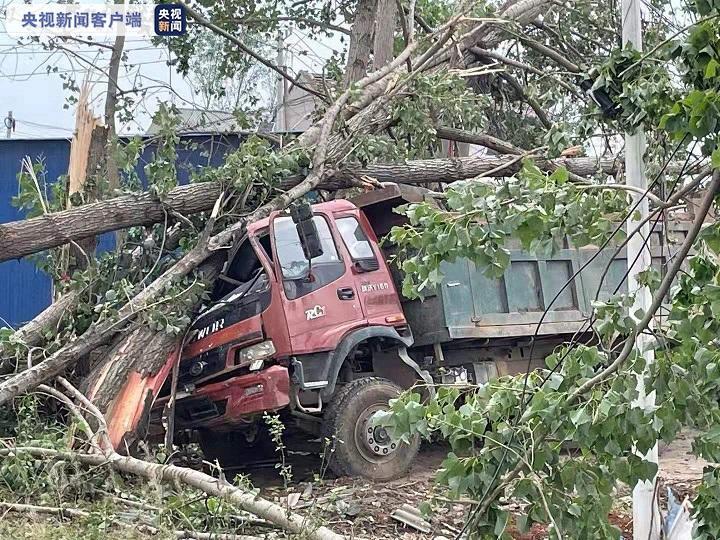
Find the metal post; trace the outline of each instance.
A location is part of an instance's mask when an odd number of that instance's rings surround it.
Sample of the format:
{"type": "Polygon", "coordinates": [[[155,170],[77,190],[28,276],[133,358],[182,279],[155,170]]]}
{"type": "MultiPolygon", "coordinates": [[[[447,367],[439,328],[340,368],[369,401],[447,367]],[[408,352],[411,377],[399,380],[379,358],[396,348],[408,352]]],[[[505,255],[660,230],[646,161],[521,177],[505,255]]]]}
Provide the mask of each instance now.
{"type": "MultiPolygon", "coordinates": [[[[633,488],[633,540],[658,540],[660,536],[660,515],[655,494],[656,477],[649,481],[640,482],[633,488]]],[[[629,266],[628,291],[636,293],[631,315],[640,310],[646,312],[650,307],[652,300],[650,292],[647,288],[638,286],[637,275],[651,266],[650,241],[643,246],[644,240],[651,232],[647,222],[642,228],[641,234],[632,237],[627,246],[627,261],[629,266]]],[[[636,133],[625,133],[625,142],[626,184],[638,188],[643,193],[647,188],[643,159],[646,144],[644,131],[641,126],[636,133]]],[[[622,37],[623,45],[630,44],[637,50],[642,50],[641,0],[622,0],[622,37]]],[[[647,409],[653,409],[655,402],[655,391],[647,393],[643,383],[643,377],[638,377],[638,386],[639,396],[633,405],[647,409]]],[[[638,221],[631,217],[627,222],[628,231],[634,229],[640,221],[648,215],[649,205],[647,197],[633,193],[633,200],[642,199],[638,208],[638,221]]],[[[636,345],[643,355],[647,366],[654,362],[654,352],[648,349],[650,338],[644,334],[637,337],[636,345]]],[[[658,464],[658,452],[656,443],[654,447],[644,458],[658,464]]]]}
{"type": "Polygon", "coordinates": [[[13,129],[13,113],[12,111],[8,111],[8,115],[6,119],[5,120],[5,124],[7,129],[6,134],[6,138],[9,139],[11,138],[13,129]]]}

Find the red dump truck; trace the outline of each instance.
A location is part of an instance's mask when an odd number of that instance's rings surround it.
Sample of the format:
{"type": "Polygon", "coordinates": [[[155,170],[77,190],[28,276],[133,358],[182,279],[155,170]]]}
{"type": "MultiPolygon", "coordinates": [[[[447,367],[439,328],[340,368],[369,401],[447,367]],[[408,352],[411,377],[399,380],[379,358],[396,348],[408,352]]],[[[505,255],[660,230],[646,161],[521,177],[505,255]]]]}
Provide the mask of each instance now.
{"type": "MultiPolygon", "coordinates": [[[[403,218],[391,210],[399,204],[423,200],[423,189],[393,186],[348,199],[307,206],[306,216],[282,211],[249,226],[245,237],[232,249],[212,297],[213,303],[196,322],[176,373],[175,431],[195,434],[209,458],[228,458],[256,439],[263,412],[283,410],[307,428],[335,442],[331,465],[336,473],[387,480],[405,473],[419,445],[396,442],[372,422],[373,415],[401,391],[420,381],[483,383],[500,375],[524,371],[529,363],[537,366],[555,346],[583,327],[601,274],[611,254],[601,253],[571,285],[563,290],[542,321],[530,360],[531,340],[546,306],[580,266],[598,251],[592,248],[577,249],[567,246],[551,257],[538,259],[511,245],[512,263],[501,280],[488,279],[467,259],[444,264],[442,284],[422,301],[401,299],[397,286],[397,273],[386,261],[391,246],[381,246],[378,240],[403,218]]],[[[110,419],[114,439],[121,446],[122,434],[135,427],[152,402],[152,425],[158,425],[169,394],[171,362],[155,376],[128,380],[122,406],[110,419]]],[[[612,262],[602,290],[605,297],[622,284],[626,263],[622,254],[612,262]]],[[[652,242],[655,264],[662,264],[658,229],[652,242]]],[[[672,233],[683,235],[682,225],[672,233]]]]}

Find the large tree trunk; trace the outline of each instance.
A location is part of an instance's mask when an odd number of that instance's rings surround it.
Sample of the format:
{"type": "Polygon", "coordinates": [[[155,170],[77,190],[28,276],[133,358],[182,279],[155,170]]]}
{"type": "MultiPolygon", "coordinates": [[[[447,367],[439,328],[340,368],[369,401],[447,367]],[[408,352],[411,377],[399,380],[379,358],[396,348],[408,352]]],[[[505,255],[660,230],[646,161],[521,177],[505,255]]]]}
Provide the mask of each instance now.
{"type": "Polygon", "coordinates": [[[394,42],[394,38],[396,23],[396,0],[377,0],[377,14],[375,22],[375,30],[373,50],[373,69],[377,69],[389,63],[393,58],[394,42]]]}
{"type": "Polygon", "coordinates": [[[345,88],[363,78],[367,73],[373,41],[373,30],[375,18],[376,4],[376,0],[358,0],[355,16],[351,32],[350,41],[348,52],[348,59],[345,74],[344,84],[345,88]]]}
{"type": "MultiPolygon", "coordinates": [[[[145,324],[140,326],[117,341],[92,367],[90,375],[83,380],[84,392],[110,422],[110,436],[115,448],[131,448],[136,440],[143,437],[145,433],[137,433],[134,429],[141,431],[145,427],[144,423],[134,427],[130,422],[136,414],[139,406],[143,408],[141,416],[149,419],[150,408],[163,384],[169,361],[176,358],[183,341],[183,336],[157,331],[145,324]],[[139,383],[157,375],[161,378],[156,385],[147,388],[139,383]],[[138,398],[128,408],[126,391],[138,398]],[[135,384],[127,384],[130,377],[135,377],[135,384]]],[[[213,283],[221,268],[225,257],[219,254],[206,261],[198,270],[207,283],[213,283]]],[[[191,318],[200,306],[199,302],[192,307],[187,308],[191,318]]]]}
{"type": "Polygon", "coordinates": [[[89,376],[83,380],[82,388],[95,405],[109,420],[109,436],[114,447],[120,449],[132,449],[135,442],[145,436],[146,421],[136,426],[133,422],[138,413],[144,419],[149,419],[150,409],[164,383],[170,361],[177,357],[177,352],[181,345],[182,337],[162,332],[158,332],[146,325],[142,325],[122,338],[93,366],[89,376]],[[157,380],[150,379],[158,375],[157,380]]]}
{"type": "MultiPolygon", "coordinates": [[[[26,220],[0,224],[0,262],[17,258],[84,238],[111,231],[138,225],[147,225],[164,221],[167,211],[173,210],[182,214],[192,214],[211,209],[221,190],[218,183],[203,183],[174,188],[162,202],[149,194],[124,196],[26,220]]],[[[514,157],[474,156],[462,158],[412,160],[398,164],[372,164],[364,168],[347,169],[338,173],[319,186],[324,189],[338,189],[355,186],[351,179],[368,176],[382,182],[415,183],[452,182],[466,179],[498,169],[494,176],[506,176],[514,174],[520,169],[520,162],[514,157]]],[[[589,176],[599,173],[614,175],[622,163],[621,159],[609,158],[596,159],[587,157],[550,160],[537,159],[536,163],[542,168],[564,166],[571,172],[581,176],[589,176]]],[[[285,189],[298,185],[302,177],[290,177],[280,186],[285,189]]]]}
{"type": "Polygon", "coordinates": [[[65,244],[71,241],[95,236],[107,232],[139,225],[149,225],[163,221],[169,212],[173,211],[182,214],[192,214],[211,209],[215,201],[221,192],[221,185],[214,183],[202,183],[178,187],[170,191],[164,199],[160,200],[155,196],[148,193],[123,196],[90,204],[64,211],[48,214],[32,219],[0,224],[0,262],[10,260],[65,244]]]}
{"type": "MultiPolygon", "coordinates": [[[[349,179],[354,178],[370,177],[380,182],[390,182],[406,184],[449,183],[472,178],[492,172],[490,176],[497,177],[510,176],[517,173],[522,168],[522,160],[517,156],[473,156],[469,157],[417,160],[397,164],[371,164],[364,168],[352,169],[345,169],[323,184],[325,189],[338,189],[349,186],[349,179]]],[[[539,167],[546,170],[562,167],[579,176],[591,176],[598,173],[613,175],[618,171],[622,161],[610,158],[584,158],[534,159],[534,163],[539,167]]]]}
{"type": "Polygon", "coordinates": [[[106,94],[104,115],[107,129],[105,140],[105,150],[108,182],[108,186],[111,192],[120,187],[120,181],[118,168],[112,148],[112,141],[116,134],[115,117],[117,106],[119,91],[118,79],[120,64],[125,43],[125,35],[118,35],[115,39],[109,64],[108,83],[106,94]]]}

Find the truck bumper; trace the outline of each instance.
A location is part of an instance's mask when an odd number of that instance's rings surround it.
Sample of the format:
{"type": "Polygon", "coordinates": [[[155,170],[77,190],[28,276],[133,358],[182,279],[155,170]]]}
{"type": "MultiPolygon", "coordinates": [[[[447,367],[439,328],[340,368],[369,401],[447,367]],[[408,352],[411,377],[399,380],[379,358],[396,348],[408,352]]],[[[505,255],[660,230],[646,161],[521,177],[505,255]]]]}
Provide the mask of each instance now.
{"type": "MultiPolygon", "coordinates": [[[[275,365],[259,372],[239,376],[198,388],[189,396],[179,398],[176,403],[176,426],[180,428],[202,428],[217,429],[228,428],[245,423],[255,414],[282,408],[289,404],[289,377],[287,368],[275,365]]],[[[161,411],[164,403],[157,402],[161,411]]]]}

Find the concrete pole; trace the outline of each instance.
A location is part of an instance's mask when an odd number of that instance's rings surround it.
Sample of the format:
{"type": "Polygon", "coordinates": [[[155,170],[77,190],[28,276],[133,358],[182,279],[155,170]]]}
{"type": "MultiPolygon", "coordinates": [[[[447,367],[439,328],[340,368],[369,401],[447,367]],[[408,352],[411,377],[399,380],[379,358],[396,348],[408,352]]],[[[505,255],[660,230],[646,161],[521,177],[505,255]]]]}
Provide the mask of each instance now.
{"type": "MultiPolygon", "coordinates": [[[[278,76],[276,91],[277,106],[275,118],[275,131],[282,133],[287,129],[286,122],[286,95],[285,78],[281,76],[278,76]]],[[[284,46],[284,31],[281,29],[277,41],[277,52],[276,65],[281,68],[284,68],[285,63],[284,46]]]]}
{"type": "Polygon", "coordinates": [[[7,127],[6,135],[6,139],[10,139],[12,135],[13,113],[12,111],[8,111],[8,115],[6,119],[5,118],[6,129],[7,127]]]}
{"type": "MultiPolygon", "coordinates": [[[[633,540],[660,540],[660,515],[655,494],[656,477],[649,481],[638,482],[633,491],[633,540]]],[[[632,236],[627,246],[627,264],[629,265],[628,290],[636,293],[635,301],[631,309],[633,318],[635,312],[639,310],[645,312],[649,309],[652,300],[650,291],[646,288],[641,288],[637,281],[638,274],[651,266],[650,242],[643,248],[644,239],[650,234],[650,227],[647,222],[643,227],[640,235],[632,236]]],[[[644,131],[641,126],[636,133],[625,133],[625,142],[626,184],[646,191],[647,185],[643,160],[646,144],[644,131]]],[[[637,50],[642,50],[641,0],[622,0],[622,37],[623,45],[630,44],[637,50]]],[[[633,405],[650,410],[655,406],[655,390],[647,393],[643,383],[643,377],[638,377],[639,396],[633,405]]],[[[654,362],[654,351],[648,349],[650,336],[644,335],[638,336],[636,345],[643,355],[648,365],[654,362]]],[[[649,203],[647,198],[633,193],[633,202],[642,197],[638,210],[640,220],[646,217],[649,211],[649,203]]],[[[658,443],[644,458],[658,464],[658,443]]],[[[631,218],[627,222],[628,231],[634,229],[639,221],[631,218]]]]}

